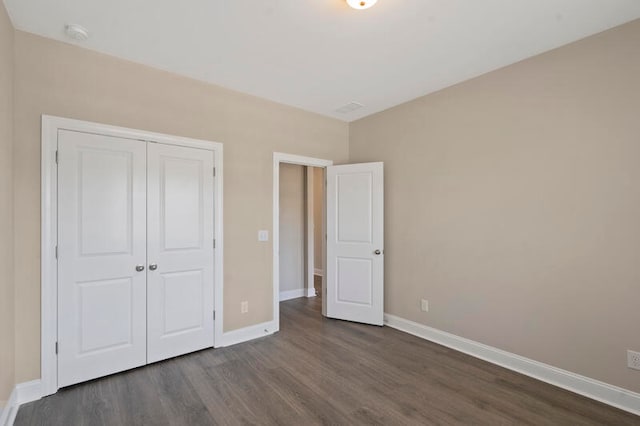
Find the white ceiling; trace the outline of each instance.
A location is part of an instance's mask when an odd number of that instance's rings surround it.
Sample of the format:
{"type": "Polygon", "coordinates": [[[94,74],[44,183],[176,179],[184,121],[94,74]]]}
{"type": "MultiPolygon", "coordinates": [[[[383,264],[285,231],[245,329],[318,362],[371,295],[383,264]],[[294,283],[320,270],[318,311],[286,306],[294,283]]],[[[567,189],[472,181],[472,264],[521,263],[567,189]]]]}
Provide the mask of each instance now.
{"type": "Polygon", "coordinates": [[[342,0],[4,0],[16,28],[54,39],[74,43],[64,35],[65,24],[76,23],[88,28],[90,40],[79,44],[84,47],[346,121],[354,120],[640,17],[640,0],[379,0],[376,6],[363,12],[351,9],[342,0]],[[335,111],[351,102],[363,104],[362,108],[342,113],[335,111]]]}

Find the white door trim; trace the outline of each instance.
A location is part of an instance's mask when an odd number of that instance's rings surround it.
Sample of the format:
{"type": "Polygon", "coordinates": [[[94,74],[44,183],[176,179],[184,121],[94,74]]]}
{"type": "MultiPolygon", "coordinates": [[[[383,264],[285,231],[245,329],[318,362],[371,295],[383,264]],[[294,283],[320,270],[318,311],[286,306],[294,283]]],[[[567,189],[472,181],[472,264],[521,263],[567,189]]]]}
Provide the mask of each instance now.
{"type": "Polygon", "coordinates": [[[214,228],[216,243],[214,254],[214,305],[216,313],[216,319],[214,327],[214,347],[222,347],[223,321],[223,147],[221,143],[175,136],[58,117],[43,115],[41,134],[42,147],[41,168],[41,380],[43,397],[58,391],[57,362],[55,347],[57,339],[57,261],[56,256],[57,234],[57,169],[56,164],[57,134],[60,129],[112,136],[143,141],[190,147],[213,151],[216,174],[214,185],[215,221],[214,228]]]}
{"type": "MultiPolygon", "coordinates": [[[[306,261],[306,281],[304,291],[304,297],[312,297],[316,296],[314,284],[315,260],[315,225],[314,214],[315,210],[314,177],[314,170],[309,167],[305,168],[306,187],[305,191],[306,235],[306,248],[307,252],[306,261]]],[[[281,301],[283,300],[281,293],[281,301]]]]}
{"type": "Polygon", "coordinates": [[[273,157],[273,220],[272,229],[273,251],[273,322],[275,327],[274,332],[279,331],[279,305],[280,301],[279,268],[279,199],[280,163],[294,164],[304,166],[324,168],[332,165],[334,161],[277,152],[274,152],[273,157]]]}

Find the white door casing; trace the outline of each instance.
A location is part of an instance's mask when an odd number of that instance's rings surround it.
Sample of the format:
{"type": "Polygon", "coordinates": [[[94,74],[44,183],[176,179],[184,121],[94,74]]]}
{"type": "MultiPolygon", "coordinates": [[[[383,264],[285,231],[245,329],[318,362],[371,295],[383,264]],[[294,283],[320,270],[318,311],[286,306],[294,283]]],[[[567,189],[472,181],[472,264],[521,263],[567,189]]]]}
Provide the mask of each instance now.
{"type": "Polygon", "coordinates": [[[58,386],[62,387],[142,365],[146,363],[146,270],[138,270],[146,264],[146,183],[145,144],[127,139],[61,130],[58,135],[59,164],[58,175],[58,248],[59,252],[58,275],[58,338],[60,343],[58,357],[58,386]]]}
{"type": "MultiPolygon", "coordinates": [[[[279,331],[280,311],[280,247],[279,234],[280,208],[279,204],[280,192],[280,164],[284,163],[301,165],[303,166],[324,168],[333,164],[333,160],[327,160],[284,153],[273,152],[273,171],[272,206],[273,210],[272,219],[273,255],[272,262],[273,302],[273,321],[268,325],[271,332],[279,331]]],[[[325,305],[323,297],[323,315],[325,315],[325,305]]],[[[323,288],[325,287],[323,279],[323,288]]]]}
{"type": "Polygon", "coordinates": [[[213,261],[214,227],[214,152],[200,149],[152,143],[148,143],[148,158],[148,228],[148,292],[148,363],[213,346],[214,326],[214,265],[213,261]]]}
{"type": "Polygon", "coordinates": [[[362,163],[327,167],[327,259],[326,263],[327,281],[327,293],[326,312],[328,317],[376,325],[383,325],[384,298],[384,252],[383,217],[384,213],[383,180],[383,163],[362,163]]]}

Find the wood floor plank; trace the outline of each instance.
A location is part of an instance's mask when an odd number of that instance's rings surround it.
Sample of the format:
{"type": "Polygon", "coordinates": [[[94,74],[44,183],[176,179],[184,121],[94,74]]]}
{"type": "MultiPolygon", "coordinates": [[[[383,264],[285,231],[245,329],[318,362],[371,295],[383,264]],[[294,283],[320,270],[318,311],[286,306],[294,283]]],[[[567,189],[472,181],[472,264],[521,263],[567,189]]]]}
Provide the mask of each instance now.
{"type": "Polygon", "coordinates": [[[281,303],[281,331],[275,335],[227,348],[202,351],[60,390],[57,394],[20,407],[15,425],[288,425],[468,425],[640,425],[639,417],[393,329],[326,319],[320,315],[320,297],[310,299],[302,298],[281,303]]]}

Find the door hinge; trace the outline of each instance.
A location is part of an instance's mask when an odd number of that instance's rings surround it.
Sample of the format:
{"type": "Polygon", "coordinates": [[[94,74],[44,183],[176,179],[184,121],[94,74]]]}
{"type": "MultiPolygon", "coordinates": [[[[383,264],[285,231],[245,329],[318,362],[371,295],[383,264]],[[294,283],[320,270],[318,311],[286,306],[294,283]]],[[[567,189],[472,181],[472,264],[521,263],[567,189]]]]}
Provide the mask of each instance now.
{"type": "Polygon", "coordinates": [[[215,250],[216,246],[216,239],[213,239],[213,247],[215,250]]]}
{"type": "Polygon", "coordinates": [[[214,166],[213,171],[213,176],[216,177],[216,169],[214,166]]]}
{"type": "Polygon", "coordinates": [[[57,149],[55,152],[55,163],[58,164],[59,162],[59,152],[57,149]]]}
{"type": "Polygon", "coordinates": [[[59,346],[57,340],[55,343],[55,354],[57,355],[59,350],[59,346]]]}
{"type": "Polygon", "coordinates": [[[55,249],[55,258],[58,259],[58,247],[56,244],[55,249]]]}
{"type": "Polygon", "coordinates": [[[214,309],[213,314],[213,319],[215,322],[216,316],[216,312],[214,309]]]}

